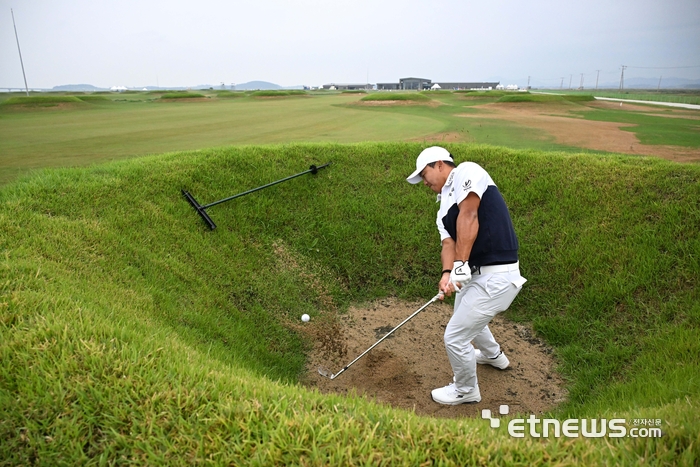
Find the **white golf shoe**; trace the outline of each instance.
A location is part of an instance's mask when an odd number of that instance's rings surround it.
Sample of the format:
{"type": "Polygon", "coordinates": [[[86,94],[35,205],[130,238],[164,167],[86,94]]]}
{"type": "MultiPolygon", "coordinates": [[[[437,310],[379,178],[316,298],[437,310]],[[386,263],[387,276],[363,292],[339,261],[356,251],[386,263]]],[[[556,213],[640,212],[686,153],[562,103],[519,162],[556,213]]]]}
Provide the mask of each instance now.
{"type": "Polygon", "coordinates": [[[467,393],[462,393],[458,392],[454,383],[451,383],[444,387],[432,390],[431,395],[433,400],[438,403],[445,405],[457,405],[465,403],[475,403],[481,401],[480,390],[479,392],[478,384],[474,389],[467,393]]]}
{"type": "Polygon", "coordinates": [[[502,350],[497,357],[493,358],[489,358],[483,355],[479,349],[475,349],[476,360],[477,364],[487,364],[499,369],[506,369],[509,365],[510,362],[503,352],[502,350]]]}

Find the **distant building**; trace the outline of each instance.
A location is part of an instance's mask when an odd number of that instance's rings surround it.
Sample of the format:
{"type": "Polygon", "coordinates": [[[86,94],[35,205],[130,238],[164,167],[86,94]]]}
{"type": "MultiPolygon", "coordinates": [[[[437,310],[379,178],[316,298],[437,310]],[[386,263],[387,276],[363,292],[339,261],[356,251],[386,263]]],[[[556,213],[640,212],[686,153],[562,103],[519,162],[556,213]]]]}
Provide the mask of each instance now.
{"type": "Polygon", "coordinates": [[[419,90],[438,89],[461,90],[492,90],[497,88],[500,84],[497,82],[437,82],[433,83],[430,79],[409,77],[400,79],[398,83],[377,83],[377,90],[419,90]]]}
{"type": "Polygon", "coordinates": [[[377,90],[400,90],[400,84],[398,83],[377,83],[376,86],[377,86],[377,90]]]}
{"type": "Polygon", "coordinates": [[[440,82],[438,83],[443,89],[462,90],[491,90],[495,89],[500,84],[497,82],[440,82]]]}
{"type": "Polygon", "coordinates": [[[422,90],[429,89],[432,85],[432,81],[428,79],[409,77],[411,78],[405,78],[398,80],[402,90],[422,90]]]}
{"type": "Polygon", "coordinates": [[[330,84],[325,84],[321,87],[324,89],[333,90],[364,90],[373,89],[372,85],[368,83],[360,84],[338,84],[332,83],[330,84]]]}

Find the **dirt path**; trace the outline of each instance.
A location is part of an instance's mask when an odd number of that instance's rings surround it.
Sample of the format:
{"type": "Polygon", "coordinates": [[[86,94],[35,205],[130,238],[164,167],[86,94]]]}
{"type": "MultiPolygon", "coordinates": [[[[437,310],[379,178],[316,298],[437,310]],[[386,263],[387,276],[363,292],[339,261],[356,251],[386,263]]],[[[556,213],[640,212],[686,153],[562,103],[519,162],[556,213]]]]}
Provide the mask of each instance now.
{"type": "Polygon", "coordinates": [[[493,321],[490,328],[511,361],[511,367],[502,371],[489,366],[478,366],[477,372],[482,399],[480,403],[455,406],[443,406],[431,400],[430,391],[436,387],[444,386],[453,379],[443,342],[444,329],[452,313],[452,305],[445,303],[432,304],[371,351],[337,378],[333,380],[320,376],[317,369],[322,366],[336,373],[425,303],[411,303],[389,298],[372,303],[365,307],[352,308],[338,323],[330,324],[321,319],[315,320],[299,328],[314,337],[317,344],[310,356],[305,384],[318,388],[321,392],[346,394],[356,392],[377,401],[425,415],[447,418],[480,416],[482,408],[497,411],[501,404],[509,405],[511,413],[541,413],[552,408],[565,399],[566,393],[563,383],[556,370],[551,350],[535,337],[530,328],[509,321],[501,314],[493,321]]]}
{"type": "MultiPolygon", "coordinates": [[[[502,119],[529,128],[541,130],[552,136],[558,144],[616,153],[655,156],[678,162],[700,162],[700,149],[679,146],[649,145],[641,144],[634,133],[621,129],[632,125],[622,123],[591,121],[570,113],[571,107],[559,104],[523,103],[493,103],[475,107],[480,113],[460,114],[459,117],[474,119],[502,119]]],[[[646,106],[624,103],[623,108],[627,110],[671,118],[697,118],[699,112],[681,109],[667,110],[661,115],[657,109],[646,106]]],[[[586,104],[583,108],[620,108],[620,102],[597,101],[586,104]]],[[[578,111],[583,107],[577,106],[578,111]]]]}

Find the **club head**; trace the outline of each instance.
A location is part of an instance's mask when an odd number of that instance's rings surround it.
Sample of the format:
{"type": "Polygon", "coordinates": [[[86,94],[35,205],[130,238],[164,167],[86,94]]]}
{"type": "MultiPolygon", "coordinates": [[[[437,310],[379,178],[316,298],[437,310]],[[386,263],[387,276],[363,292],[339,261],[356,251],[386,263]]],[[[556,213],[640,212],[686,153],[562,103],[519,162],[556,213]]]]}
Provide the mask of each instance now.
{"type": "Polygon", "coordinates": [[[324,368],[320,367],[318,369],[318,373],[323,376],[332,379],[334,379],[335,375],[334,375],[328,370],[324,368]]]}

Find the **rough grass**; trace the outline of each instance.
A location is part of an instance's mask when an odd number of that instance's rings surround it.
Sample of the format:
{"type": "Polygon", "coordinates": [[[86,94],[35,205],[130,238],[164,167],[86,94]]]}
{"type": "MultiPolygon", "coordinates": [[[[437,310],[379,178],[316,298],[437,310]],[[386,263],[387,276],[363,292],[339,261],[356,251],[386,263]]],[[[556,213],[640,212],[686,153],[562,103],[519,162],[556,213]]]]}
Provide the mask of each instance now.
{"type": "Polygon", "coordinates": [[[237,98],[246,97],[246,93],[239,91],[238,92],[225,90],[220,90],[215,93],[217,97],[222,98],[237,98]]]}
{"type": "Polygon", "coordinates": [[[81,99],[75,96],[61,95],[43,95],[40,96],[11,97],[2,102],[2,105],[12,106],[15,105],[40,106],[51,106],[63,103],[82,103],[81,99]]]}
{"type": "Polygon", "coordinates": [[[163,99],[181,99],[202,98],[206,98],[203,94],[191,92],[167,92],[169,93],[162,94],[160,98],[163,99]]]}
{"type": "Polygon", "coordinates": [[[263,90],[259,91],[255,91],[250,94],[253,97],[280,97],[297,96],[301,96],[308,95],[307,91],[299,90],[263,90]]]}
{"type": "Polygon", "coordinates": [[[82,96],[78,96],[78,97],[81,101],[94,103],[98,103],[113,102],[108,98],[102,95],[80,95],[82,96]]]}
{"type": "Polygon", "coordinates": [[[585,102],[594,101],[595,99],[592,95],[578,94],[555,95],[545,94],[517,93],[510,93],[512,94],[507,94],[499,98],[498,102],[526,102],[545,103],[569,101],[570,102],[585,102]]]}
{"type": "Polygon", "coordinates": [[[498,98],[509,95],[514,93],[510,91],[492,90],[488,91],[464,90],[458,90],[453,92],[457,94],[467,95],[464,97],[483,97],[498,98]]]}
{"type": "Polygon", "coordinates": [[[225,148],[142,158],[83,169],[46,170],[0,189],[0,440],[0,459],[7,465],[50,464],[232,465],[472,465],[696,465],[698,438],[700,293],[698,289],[700,238],[700,167],[643,158],[517,151],[483,146],[447,145],[458,161],[472,160],[483,165],[495,179],[509,204],[520,239],[522,269],[529,282],[508,313],[511,320],[532,322],[540,337],[553,345],[572,398],[552,416],[589,418],[662,419],[662,439],[511,439],[504,426],[493,430],[485,420],[438,421],[382,406],[355,396],[322,395],[294,383],[303,371],[305,340],[287,324],[305,312],[314,319],[341,313],[351,303],[391,295],[414,299],[434,295],[439,248],[434,225],[435,200],[428,191],[404,182],[423,144],[318,145],[225,148]],[[186,187],[204,204],[330,161],[334,164],[313,176],[302,177],[208,210],[220,228],[210,233],[178,190],[186,187]]]}

